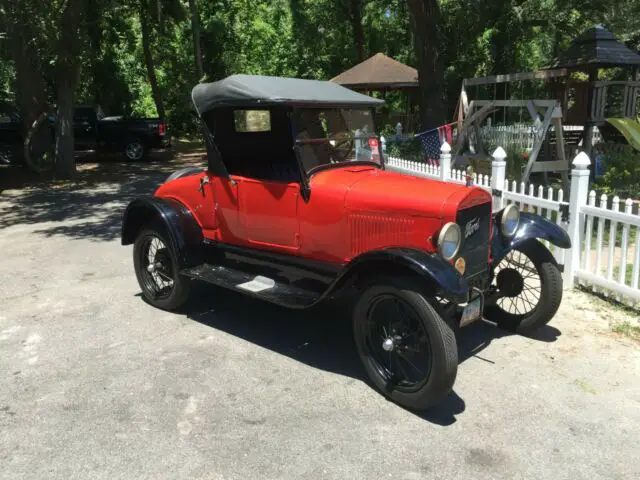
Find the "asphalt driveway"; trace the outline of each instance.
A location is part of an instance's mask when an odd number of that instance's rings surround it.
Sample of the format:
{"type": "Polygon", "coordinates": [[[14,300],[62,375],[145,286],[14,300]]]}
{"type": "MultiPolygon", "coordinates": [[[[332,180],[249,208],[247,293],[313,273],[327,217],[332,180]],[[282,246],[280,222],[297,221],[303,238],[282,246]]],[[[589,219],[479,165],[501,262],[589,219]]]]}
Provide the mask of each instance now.
{"type": "Polygon", "coordinates": [[[454,393],[442,407],[419,416],[387,401],[364,382],[344,314],[325,309],[309,314],[294,313],[214,289],[202,288],[186,314],[170,314],[154,309],[141,300],[133,271],[131,248],[119,246],[121,210],[134,195],[150,193],[173,166],[115,168],[116,174],[62,186],[2,191],[0,202],[0,479],[159,479],[190,478],[227,479],[496,479],[640,479],[640,355],[637,344],[611,334],[610,322],[629,316],[584,293],[570,292],[554,322],[535,339],[508,335],[482,322],[464,329],[460,339],[460,367],[454,393]]]}

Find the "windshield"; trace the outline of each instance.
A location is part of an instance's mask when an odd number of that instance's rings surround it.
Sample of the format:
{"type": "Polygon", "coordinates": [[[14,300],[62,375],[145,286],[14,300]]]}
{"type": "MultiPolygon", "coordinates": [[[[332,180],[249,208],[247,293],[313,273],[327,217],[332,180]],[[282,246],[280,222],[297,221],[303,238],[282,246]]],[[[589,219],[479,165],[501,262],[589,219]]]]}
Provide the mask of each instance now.
{"type": "Polygon", "coordinates": [[[374,126],[373,113],[371,109],[319,108],[297,109],[294,114],[294,123],[297,134],[295,139],[302,165],[307,173],[319,167],[336,164],[342,164],[352,162],[372,162],[379,165],[381,161],[378,142],[374,126]]]}

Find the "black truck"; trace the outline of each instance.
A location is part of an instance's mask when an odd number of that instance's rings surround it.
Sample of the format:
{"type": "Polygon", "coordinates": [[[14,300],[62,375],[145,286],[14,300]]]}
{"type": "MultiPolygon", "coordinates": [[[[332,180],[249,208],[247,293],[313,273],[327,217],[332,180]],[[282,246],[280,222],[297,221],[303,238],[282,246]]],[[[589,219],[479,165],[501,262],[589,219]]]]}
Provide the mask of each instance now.
{"type": "Polygon", "coordinates": [[[74,107],[73,119],[75,143],[76,150],[93,150],[105,152],[122,152],[127,160],[134,161],[145,159],[149,152],[154,149],[162,149],[170,147],[170,139],[167,134],[166,125],[160,118],[142,118],[118,116],[106,116],[99,106],[90,106],[80,105],[74,107]]]}
{"type": "MultiPolygon", "coordinates": [[[[145,159],[151,150],[171,147],[170,137],[167,133],[166,123],[157,118],[142,118],[118,116],[106,116],[99,106],[74,105],[73,124],[76,150],[80,151],[93,150],[98,152],[123,153],[126,159],[130,161],[137,161],[145,159]]],[[[7,162],[20,158],[24,139],[22,128],[22,120],[17,109],[9,103],[0,102],[0,161],[7,162]]],[[[53,134],[55,126],[55,115],[50,115],[49,120],[53,134]]]]}

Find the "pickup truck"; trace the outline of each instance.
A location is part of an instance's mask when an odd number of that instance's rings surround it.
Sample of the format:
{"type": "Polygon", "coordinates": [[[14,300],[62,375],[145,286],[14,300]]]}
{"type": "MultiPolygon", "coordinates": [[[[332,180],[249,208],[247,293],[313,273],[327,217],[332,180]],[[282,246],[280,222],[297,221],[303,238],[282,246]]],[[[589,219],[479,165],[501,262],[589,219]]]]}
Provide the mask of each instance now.
{"type": "MultiPolygon", "coordinates": [[[[99,106],[81,106],[74,106],[73,121],[75,144],[75,149],[79,151],[93,150],[101,152],[122,152],[128,161],[137,161],[145,159],[152,149],[162,149],[170,147],[170,138],[167,132],[165,123],[158,118],[141,118],[118,116],[107,117],[99,106]]],[[[0,102],[0,163],[11,163],[17,161],[21,158],[22,146],[24,139],[21,116],[17,108],[12,104],[5,102],[0,102]]],[[[55,127],[55,115],[50,115],[49,120],[53,134],[55,127]]]]}
{"type": "Polygon", "coordinates": [[[75,143],[76,150],[93,150],[107,152],[122,152],[128,161],[137,161],[145,159],[152,149],[162,149],[170,147],[170,140],[166,130],[166,124],[159,118],[142,118],[118,116],[106,116],[100,106],[74,106],[73,120],[75,143]]]}

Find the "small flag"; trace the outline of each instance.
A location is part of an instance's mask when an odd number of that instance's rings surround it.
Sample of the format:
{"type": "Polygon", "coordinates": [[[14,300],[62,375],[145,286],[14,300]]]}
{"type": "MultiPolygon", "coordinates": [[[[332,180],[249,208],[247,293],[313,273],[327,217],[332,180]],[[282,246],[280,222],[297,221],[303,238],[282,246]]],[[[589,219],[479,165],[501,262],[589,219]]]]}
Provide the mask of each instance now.
{"type": "Polygon", "coordinates": [[[446,141],[450,144],[452,143],[452,131],[451,124],[447,124],[415,135],[421,141],[425,154],[425,162],[431,165],[439,166],[439,162],[442,144],[446,141]]]}

